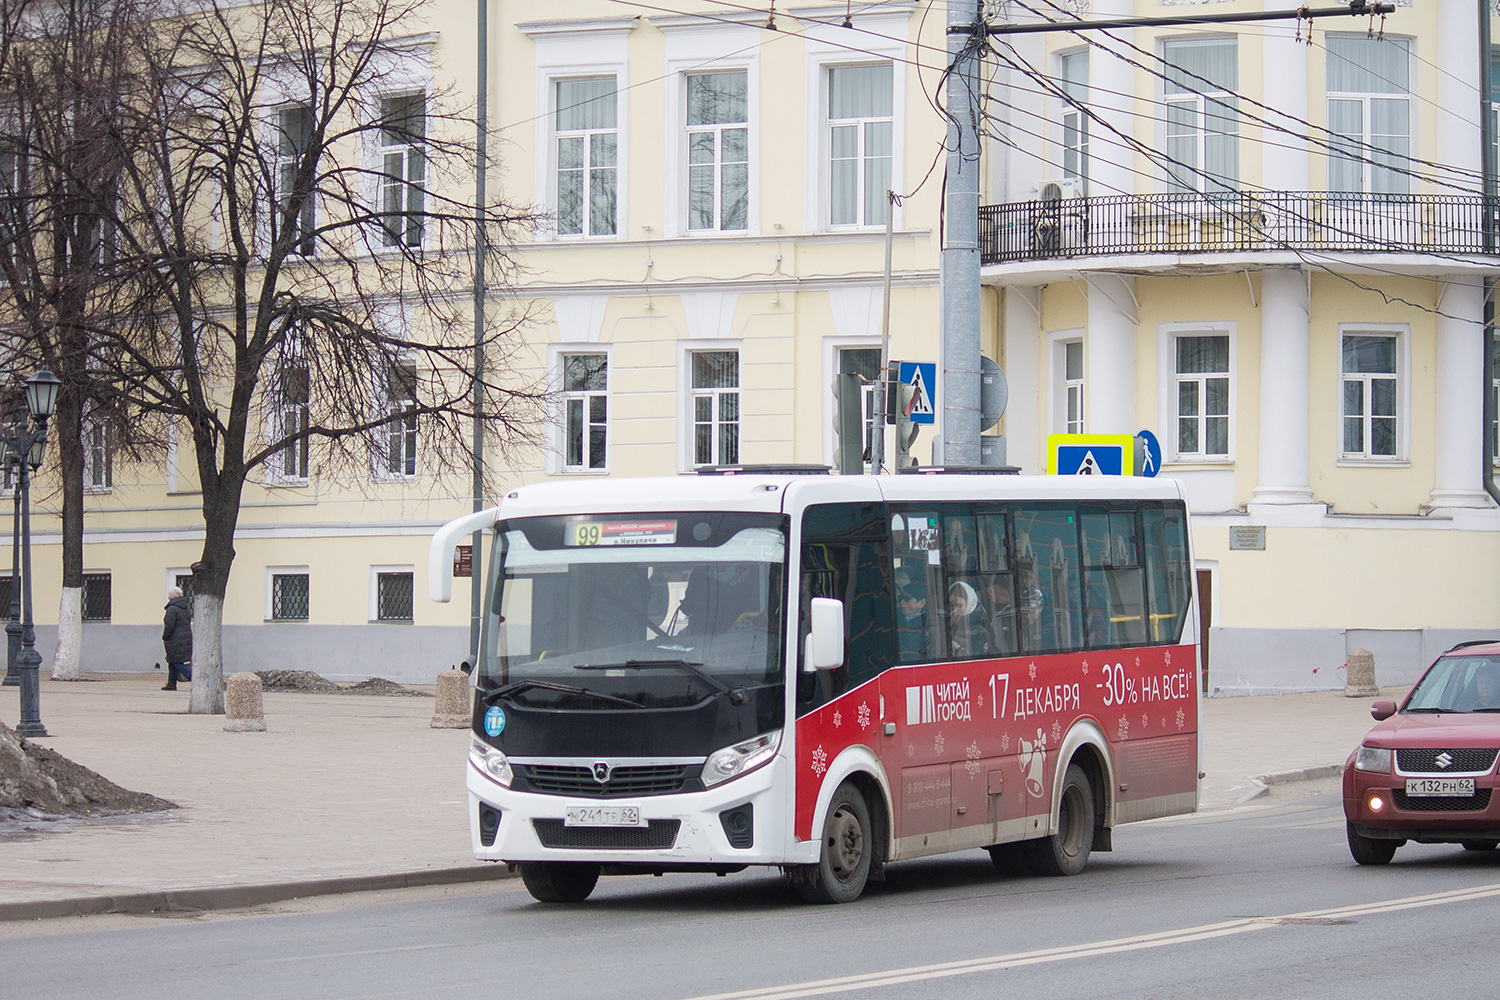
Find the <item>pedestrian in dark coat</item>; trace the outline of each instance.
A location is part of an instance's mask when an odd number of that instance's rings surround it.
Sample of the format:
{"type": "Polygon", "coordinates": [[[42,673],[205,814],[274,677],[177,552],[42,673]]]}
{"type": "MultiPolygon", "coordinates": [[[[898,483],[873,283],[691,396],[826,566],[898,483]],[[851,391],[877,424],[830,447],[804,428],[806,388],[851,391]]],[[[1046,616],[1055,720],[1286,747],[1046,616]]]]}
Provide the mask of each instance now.
{"type": "Polygon", "coordinates": [[[176,691],[178,678],[191,682],[192,627],[190,607],[180,587],[172,586],[167,591],[168,601],[165,606],[164,627],[162,636],[168,668],[168,679],[162,690],[176,691]]]}

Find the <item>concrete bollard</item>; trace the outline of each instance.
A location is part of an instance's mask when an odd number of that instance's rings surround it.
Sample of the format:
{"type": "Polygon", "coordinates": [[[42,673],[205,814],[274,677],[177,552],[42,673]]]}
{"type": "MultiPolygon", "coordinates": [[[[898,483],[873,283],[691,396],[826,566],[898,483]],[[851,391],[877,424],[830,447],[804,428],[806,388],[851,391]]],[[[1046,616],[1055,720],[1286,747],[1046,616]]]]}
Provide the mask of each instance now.
{"type": "Polygon", "coordinates": [[[1375,663],[1373,653],[1366,649],[1356,649],[1349,652],[1346,670],[1346,685],[1344,692],[1346,697],[1357,698],[1374,697],[1379,695],[1379,690],[1375,680],[1375,663]]]}
{"type": "Polygon", "coordinates": [[[226,720],[224,732],[264,732],[267,728],[264,718],[263,699],[263,684],[261,678],[252,672],[238,672],[228,678],[225,700],[226,720]]]}
{"type": "Polygon", "coordinates": [[[451,669],[437,674],[435,712],[430,724],[432,728],[468,728],[471,724],[471,709],[469,677],[462,670],[451,669]]]}

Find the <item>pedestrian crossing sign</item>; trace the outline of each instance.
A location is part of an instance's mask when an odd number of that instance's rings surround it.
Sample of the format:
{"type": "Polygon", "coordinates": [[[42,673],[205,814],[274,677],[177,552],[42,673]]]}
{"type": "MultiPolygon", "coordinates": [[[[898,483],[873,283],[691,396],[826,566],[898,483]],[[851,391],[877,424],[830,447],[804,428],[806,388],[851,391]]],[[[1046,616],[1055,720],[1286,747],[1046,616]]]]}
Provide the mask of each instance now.
{"type": "Polygon", "coordinates": [[[1135,475],[1135,436],[1126,434],[1085,435],[1081,434],[1054,434],[1048,436],[1047,473],[1060,475],[1135,475]]]}
{"type": "Polygon", "coordinates": [[[935,424],[936,374],[935,363],[912,362],[902,361],[898,373],[900,382],[910,385],[912,389],[908,413],[904,415],[914,424],[935,424]]]}

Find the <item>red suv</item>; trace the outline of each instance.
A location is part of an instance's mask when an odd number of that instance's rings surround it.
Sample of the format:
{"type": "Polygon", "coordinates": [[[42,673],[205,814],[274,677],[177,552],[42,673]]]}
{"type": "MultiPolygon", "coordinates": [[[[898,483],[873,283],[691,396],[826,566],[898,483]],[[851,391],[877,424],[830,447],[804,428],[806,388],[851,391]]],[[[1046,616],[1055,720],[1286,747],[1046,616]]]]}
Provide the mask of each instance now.
{"type": "Polygon", "coordinates": [[[1346,763],[1343,775],[1343,799],[1349,848],[1355,861],[1365,865],[1387,864],[1402,843],[1457,843],[1469,850],[1494,850],[1500,843],[1500,798],[1493,794],[1500,783],[1495,767],[1500,750],[1500,642],[1488,640],[1459,644],[1432,663],[1400,706],[1389,700],[1375,701],[1370,712],[1378,721],[1346,763]]]}

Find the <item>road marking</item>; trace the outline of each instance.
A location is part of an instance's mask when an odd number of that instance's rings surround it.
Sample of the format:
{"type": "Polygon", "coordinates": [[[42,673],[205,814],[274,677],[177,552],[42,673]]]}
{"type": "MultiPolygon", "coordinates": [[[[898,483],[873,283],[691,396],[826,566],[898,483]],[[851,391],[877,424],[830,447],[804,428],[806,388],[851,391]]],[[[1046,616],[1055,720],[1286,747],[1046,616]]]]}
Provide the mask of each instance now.
{"type": "Polygon", "coordinates": [[[692,1000],[788,1000],[883,987],[989,971],[1186,944],[1287,925],[1320,924],[1356,917],[1466,902],[1500,895],[1500,883],[1476,887],[1268,917],[1249,917],[1162,932],[1112,939],[1091,943],[950,962],[697,997],[692,1000]]]}

